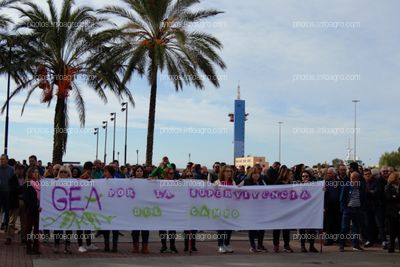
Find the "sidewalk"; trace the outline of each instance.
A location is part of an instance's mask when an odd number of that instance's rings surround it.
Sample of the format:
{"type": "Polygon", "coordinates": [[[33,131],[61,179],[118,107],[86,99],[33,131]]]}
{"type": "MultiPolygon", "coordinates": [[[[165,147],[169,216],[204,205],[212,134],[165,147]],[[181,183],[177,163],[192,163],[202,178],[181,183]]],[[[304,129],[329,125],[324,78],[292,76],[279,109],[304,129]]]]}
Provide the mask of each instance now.
{"type": "MultiPolygon", "coordinates": [[[[4,245],[5,239],[5,234],[0,232],[0,267],[17,267],[50,266],[52,265],[42,265],[48,263],[57,264],[58,267],[65,266],[72,266],[68,262],[73,259],[79,259],[84,262],[91,261],[95,259],[106,259],[103,261],[112,262],[120,258],[127,258],[124,262],[129,263],[131,258],[136,260],[149,258],[159,261],[159,258],[169,258],[173,259],[180,258],[184,262],[186,258],[194,257],[201,258],[216,257],[224,262],[225,257],[229,258],[231,255],[219,255],[217,252],[217,245],[216,241],[198,241],[196,244],[198,251],[191,254],[183,252],[183,240],[177,240],[177,244],[178,254],[172,254],[168,253],[162,254],[159,253],[160,243],[158,239],[157,232],[151,232],[149,245],[150,253],[147,255],[131,253],[132,246],[129,232],[123,231],[124,236],[120,238],[118,253],[103,252],[103,246],[102,237],[96,238],[94,241],[99,250],[95,252],[79,253],[76,242],[72,243],[71,248],[73,253],[71,255],[57,254],[53,254],[53,242],[46,244],[41,243],[41,249],[42,255],[36,256],[26,255],[24,246],[19,243],[14,243],[8,246],[4,245]],[[38,263],[39,265],[33,264],[33,262],[38,263]],[[62,261],[65,265],[61,265],[62,261]]],[[[258,253],[255,255],[249,252],[249,243],[247,237],[247,232],[234,232],[231,244],[235,251],[234,255],[240,255],[247,258],[250,264],[252,257],[262,258],[271,256],[282,258],[288,257],[296,264],[296,257],[283,252],[277,254],[272,252],[272,244],[270,232],[268,230],[264,244],[269,251],[268,253],[258,253]]],[[[294,254],[300,257],[317,257],[319,254],[323,259],[332,257],[332,254],[339,255],[339,259],[344,255],[362,255],[370,257],[376,257],[376,255],[384,255],[397,258],[397,265],[400,261],[400,253],[395,253],[390,255],[380,247],[368,248],[367,252],[355,252],[351,251],[351,247],[346,247],[346,253],[338,253],[338,247],[334,246],[324,247],[322,255],[318,253],[307,253],[300,253],[300,243],[297,241],[291,241],[291,245],[294,251],[294,254]]],[[[320,247],[319,240],[316,244],[318,250],[320,247]]],[[[170,263],[162,260],[159,262],[170,263]]]]}

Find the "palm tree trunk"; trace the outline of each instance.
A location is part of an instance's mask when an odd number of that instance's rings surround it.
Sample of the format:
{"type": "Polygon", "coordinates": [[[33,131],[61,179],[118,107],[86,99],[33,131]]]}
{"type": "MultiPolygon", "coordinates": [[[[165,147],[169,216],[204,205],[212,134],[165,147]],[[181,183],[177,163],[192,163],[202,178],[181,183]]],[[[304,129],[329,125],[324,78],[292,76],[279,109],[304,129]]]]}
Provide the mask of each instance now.
{"type": "Polygon", "coordinates": [[[156,107],[157,85],[157,66],[153,57],[151,57],[152,64],[150,78],[151,76],[151,85],[150,102],[149,106],[148,125],[147,136],[146,159],[146,163],[147,167],[152,165],[153,150],[154,135],[155,121],[156,107]]]}
{"type": "Polygon", "coordinates": [[[66,118],[67,114],[66,113],[66,103],[64,98],[57,97],[57,101],[55,111],[54,123],[53,144],[53,164],[62,164],[62,159],[65,152],[66,143],[67,139],[66,118]]]}

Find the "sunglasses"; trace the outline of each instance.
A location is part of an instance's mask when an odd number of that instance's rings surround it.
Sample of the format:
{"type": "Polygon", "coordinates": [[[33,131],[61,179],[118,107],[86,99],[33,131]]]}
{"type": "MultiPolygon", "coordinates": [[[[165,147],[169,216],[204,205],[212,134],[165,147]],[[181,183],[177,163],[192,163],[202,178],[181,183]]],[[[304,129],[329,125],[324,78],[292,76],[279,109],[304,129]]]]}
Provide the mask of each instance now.
{"type": "Polygon", "coordinates": [[[68,172],[66,171],[61,171],[58,173],[63,173],[68,174],[68,172]]]}

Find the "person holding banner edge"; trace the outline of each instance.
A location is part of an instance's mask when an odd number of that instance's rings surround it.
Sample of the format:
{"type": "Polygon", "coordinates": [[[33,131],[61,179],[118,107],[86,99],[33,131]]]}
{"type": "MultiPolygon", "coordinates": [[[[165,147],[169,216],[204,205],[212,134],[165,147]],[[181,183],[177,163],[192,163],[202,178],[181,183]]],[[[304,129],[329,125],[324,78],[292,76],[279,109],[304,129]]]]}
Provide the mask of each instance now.
{"type": "MultiPolygon", "coordinates": [[[[64,231],[60,230],[55,230],[54,233],[54,253],[57,254],[59,253],[60,242],[61,236],[64,236],[64,231]]],[[[66,166],[61,166],[59,170],[58,175],[55,179],[57,180],[61,178],[62,179],[64,179],[72,177],[72,174],[70,169],[66,166]]],[[[72,235],[72,231],[71,230],[67,230],[66,232],[65,230],[65,241],[64,254],[72,254],[70,247],[71,242],[70,241],[70,236],[72,235]]]]}
{"type": "MultiPolygon", "coordinates": [[[[149,238],[149,233],[151,232],[144,230],[132,230],[131,235],[133,244],[132,253],[139,253],[139,240],[140,234],[142,237],[142,246],[141,253],[144,254],[149,254],[148,244],[149,238]]],[[[144,171],[145,171],[143,167],[139,165],[133,170],[134,176],[130,178],[133,179],[144,179],[144,171]]]]}
{"type": "MultiPolygon", "coordinates": [[[[217,231],[218,237],[218,252],[222,254],[227,253],[233,253],[234,251],[230,245],[230,241],[232,233],[232,230],[219,230],[217,231]]],[[[219,186],[219,185],[230,186],[236,186],[235,182],[233,179],[233,170],[230,166],[226,165],[221,168],[218,179],[214,183],[214,185],[219,186]]]]}
{"type": "MultiPolygon", "coordinates": [[[[104,251],[106,252],[110,252],[110,232],[112,232],[112,247],[111,252],[115,252],[114,253],[118,252],[118,242],[119,232],[120,231],[116,230],[109,231],[107,230],[102,231],[102,232],[104,239],[104,251]]],[[[114,167],[115,166],[108,165],[104,167],[103,172],[104,178],[107,179],[117,178],[116,175],[116,171],[114,167]]]]}
{"type": "MultiPolygon", "coordinates": [[[[273,238],[274,252],[277,253],[279,252],[279,246],[280,232],[282,231],[283,238],[284,242],[284,252],[293,253],[293,251],[289,244],[290,240],[290,230],[288,229],[284,229],[280,230],[273,230],[273,238]]],[[[279,170],[279,174],[275,184],[279,185],[286,184],[291,184],[293,180],[293,175],[292,170],[288,169],[286,165],[282,165],[279,170]]]]}
{"type": "MultiPolygon", "coordinates": [[[[317,234],[317,230],[315,229],[299,229],[301,246],[301,252],[306,253],[308,252],[305,245],[305,244],[308,239],[309,245],[309,251],[314,253],[318,253],[318,251],[315,247],[314,245],[315,241],[315,237],[317,234]]],[[[316,181],[316,180],[311,172],[307,170],[303,170],[301,174],[301,179],[302,183],[307,183],[316,181]]]]}
{"type": "MultiPolygon", "coordinates": [[[[249,251],[253,253],[262,252],[267,252],[269,251],[265,248],[263,244],[265,230],[249,230],[248,235],[249,235],[250,247],[249,251]],[[257,239],[257,244],[258,242],[257,248],[255,244],[255,239],[257,239]]],[[[265,186],[266,184],[265,182],[261,176],[260,170],[257,168],[253,167],[248,171],[247,178],[244,180],[243,185],[246,186],[265,186]]]]}

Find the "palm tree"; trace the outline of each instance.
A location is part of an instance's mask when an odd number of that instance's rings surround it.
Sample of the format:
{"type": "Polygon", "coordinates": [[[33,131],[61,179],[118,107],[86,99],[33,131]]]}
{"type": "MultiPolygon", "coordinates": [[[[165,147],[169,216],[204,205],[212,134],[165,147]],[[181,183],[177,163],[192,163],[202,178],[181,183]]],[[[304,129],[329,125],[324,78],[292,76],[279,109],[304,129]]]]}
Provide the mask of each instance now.
{"type": "MultiPolygon", "coordinates": [[[[10,22],[11,24],[11,19],[3,14],[0,13],[0,29],[3,29],[7,27],[10,22]]],[[[0,10],[4,8],[9,7],[9,5],[18,1],[19,0],[0,0],[0,10]]]]}
{"type": "Polygon", "coordinates": [[[69,121],[68,116],[68,100],[73,97],[79,116],[81,128],[85,126],[85,104],[82,94],[82,82],[77,81],[80,77],[84,79],[84,83],[95,92],[105,104],[107,100],[105,90],[109,88],[121,101],[124,95],[134,105],[132,96],[118,75],[123,70],[120,61],[118,48],[109,47],[116,30],[101,31],[100,28],[108,24],[107,20],[98,17],[91,8],[85,6],[75,7],[74,0],[64,0],[59,15],[52,0],[47,0],[49,15],[32,1],[24,2],[23,6],[14,6],[21,14],[22,21],[16,26],[16,30],[25,29],[27,33],[21,36],[26,40],[24,52],[24,63],[19,68],[19,73],[29,73],[33,76],[23,83],[12,92],[10,98],[24,90],[28,90],[26,99],[22,108],[22,113],[32,94],[36,90],[42,90],[42,102],[50,106],[54,98],[56,102],[54,120],[53,147],[53,163],[62,163],[62,158],[66,151],[69,121]]]}
{"type": "Polygon", "coordinates": [[[209,10],[191,11],[192,6],[200,0],[122,0],[129,6],[129,10],[116,6],[108,6],[98,12],[118,15],[128,21],[121,29],[124,37],[128,42],[126,46],[127,65],[123,82],[127,83],[135,72],[141,76],[146,75],[151,87],[148,121],[146,156],[146,165],[152,164],[155,119],[158,72],[167,72],[177,91],[182,90],[183,86],[192,84],[199,89],[204,89],[204,82],[200,75],[204,74],[215,87],[219,87],[219,82],[215,72],[214,63],[222,69],[226,68],[225,64],[215,51],[222,49],[222,44],[218,39],[207,33],[189,30],[189,24],[193,24],[222,13],[217,10],[209,10]]]}

